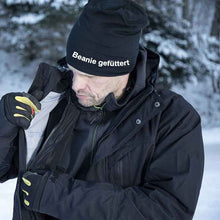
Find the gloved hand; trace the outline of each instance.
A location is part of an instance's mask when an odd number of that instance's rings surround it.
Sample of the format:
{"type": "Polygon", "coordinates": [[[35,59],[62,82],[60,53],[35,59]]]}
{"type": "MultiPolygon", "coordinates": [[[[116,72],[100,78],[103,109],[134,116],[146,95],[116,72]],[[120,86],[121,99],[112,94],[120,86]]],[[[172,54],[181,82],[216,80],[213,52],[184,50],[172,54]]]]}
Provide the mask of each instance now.
{"type": "Polygon", "coordinates": [[[51,173],[50,172],[46,172],[46,173],[42,175],[28,171],[29,172],[24,173],[23,178],[22,176],[21,188],[23,196],[23,202],[25,207],[30,210],[37,211],[38,211],[40,207],[40,203],[43,192],[46,184],[51,173]]]}
{"type": "Polygon", "coordinates": [[[8,93],[2,97],[2,99],[4,107],[4,112],[5,116],[9,122],[19,127],[26,129],[30,126],[31,121],[34,117],[35,116],[35,112],[39,112],[41,108],[41,104],[40,103],[36,98],[29,94],[24,92],[20,92],[16,93],[8,93]]]}

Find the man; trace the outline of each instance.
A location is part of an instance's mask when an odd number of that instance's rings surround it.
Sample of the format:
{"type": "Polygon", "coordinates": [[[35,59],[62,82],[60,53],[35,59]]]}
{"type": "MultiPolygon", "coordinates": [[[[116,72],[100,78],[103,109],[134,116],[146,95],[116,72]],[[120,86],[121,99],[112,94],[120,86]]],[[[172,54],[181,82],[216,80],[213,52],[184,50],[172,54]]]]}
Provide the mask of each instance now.
{"type": "Polygon", "coordinates": [[[0,178],[2,182],[14,177],[18,177],[14,203],[14,219],[52,219],[73,220],[107,219],[118,220],[151,219],[159,220],[182,219],[187,220],[192,218],[196,207],[202,180],[204,159],[200,117],[191,105],[181,96],[169,90],[156,90],[156,80],[159,61],[159,55],[139,44],[139,40],[142,28],[146,25],[146,15],[143,8],[130,0],[90,0],[72,29],[67,42],[66,57],[60,60],[57,68],[44,63],[40,64],[35,78],[28,93],[10,93],[3,96],[0,109],[0,178]]]}

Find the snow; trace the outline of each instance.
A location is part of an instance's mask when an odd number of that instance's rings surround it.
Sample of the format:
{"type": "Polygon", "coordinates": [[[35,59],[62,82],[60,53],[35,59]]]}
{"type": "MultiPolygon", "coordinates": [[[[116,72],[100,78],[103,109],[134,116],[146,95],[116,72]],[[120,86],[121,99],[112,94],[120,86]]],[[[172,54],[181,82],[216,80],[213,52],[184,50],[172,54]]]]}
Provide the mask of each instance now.
{"type": "Polygon", "coordinates": [[[160,31],[156,30],[153,31],[143,36],[144,38],[147,42],[150,41],[155,43],[158,44],[161,42],[163,42],[164,38],[159,35],[161,34],[160,31]]]}
{"type": "Polygon", "coordinates": [[[219,173],[220,167],[220,128],[215,128],[207,129],[203,131],[204,142],[205,158],[205,167],[202,185],[200,193],[200,197],[198,203],[196,212],[194,220],[208,220],[206,219],[218,220],[220,215],[220,177],[219,173]]]}
{"type": "MultiPolygon", "coordinates": [[[[218,127],[214,128],[212,128],[205,130],[203,136],[204,134],[204,138],[203,138],[205,143],[212,144],[214,145],[216,143],[220,144],[220,135],[220,131],[218,127]]],[[[220,145],[218,146],[220,149],[220,145]]]]}
{"type": "MultiPolygon", "coordinates": [[[[157,30],[153,30],[153,31],[144,35],[143,37],[146,42],[151,42],[158,45],[157,50],[157,51],[159,54],[169,56],[167,55],[172,55],[176,56],[179,60],[186,59],[189,57],[186,51],[177,45],[185,46],[187,45],[187,41],[178,39],[178,42],[176,42],[172,39],[167,39],[161,36],[161,32],[157,30]],[[176,44],[178,43],[178,45],[176,44]]],[[[161,55],[160,57],[162,57],[161,55]]]]}
{"type": "Polygon", "coordinates": [[[12,219],[13,207],[13,198],[15,189],[16,181],[17,180],[13,179],[6,182],[7,183],[0,184],[0,204],[1,210],[0,215],[0,219],[5,220],[11,220],[12,219]]]}
{"type": "Polygon", "coordinates": [[[25,14],[19,17],[13,17],[12,16],[11,21],[19,24],[35,24],[44,19],[45,17],[46,16],[42,14],[40,15],[32,13],[27,13],[29,14],[25,14]]]}
{"type": "Polygon", "coordinates": [[[51,5],[51,6],[56,8],[57,9],[61,9],[59,8],[63,5],[74,5],[78,3],[80,7],[82,7],[89,1],[85,0],[81,0],[80,2],[77,2],[77,0],[54,0],[51,5]]]}
{"type": "Polygon", "coordinates": [[[187,52],[176,45],[174,41],[170,40],[168,40],[164,39],[160,44],[157,49],[160,54],[168,55],[172,55],[176,56],[180,59],[184,59],[188,58],[188,56],[187,52]]]}
{"type": "Polygon", "coordinates": [[[50,0],[6,0],[6,4],[8,5],[19,4],[28,4],[26,3],[33,4],[37,4],[42,5],[46,3],[50,2],[50,0]]]}
{"type": "Polygon", "coordinates": [[[51,5],[57,9],[61,9],[59,8],[64,4],[72,5],[76,4],[76,0],[55,0],[54,3],[53,1],[51,5]]]}
{"type": "MultiPolygon", "coordinates": [[[[54,0],[51,2],[51,0],[6,0],[6,4],[8,5],[23,4],[27,4],[27,3],[31,5],[42,5],[52,2],[51,3],[51,6],[57,8],[55,9],[60,9],[61,6],[65,4],[68,5],[75,5],[77,2],[77,0],[54,0]]],[[[85,5],[88,1],[87,0],[83,0],[79,2],[79,6],[81,7],[85,5]]]]}

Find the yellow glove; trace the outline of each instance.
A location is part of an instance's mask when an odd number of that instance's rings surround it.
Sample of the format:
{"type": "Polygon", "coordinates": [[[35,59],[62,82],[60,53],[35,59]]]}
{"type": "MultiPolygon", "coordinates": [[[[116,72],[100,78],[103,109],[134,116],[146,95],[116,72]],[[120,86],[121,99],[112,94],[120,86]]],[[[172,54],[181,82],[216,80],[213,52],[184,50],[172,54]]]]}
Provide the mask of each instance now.
{"type": "Polygon", "coordinates": [[[21,93],[9,93],[3,96],[2,98],[4,106],[4,112],[5,116],[9,122],[19,127],[26,129],[30,126],[31,121],[34,117],[35,116],[35,112],[39,112],[41,108],[41,105],[39,101],[33,96],[27,93],[23,92],[21,93]]]}

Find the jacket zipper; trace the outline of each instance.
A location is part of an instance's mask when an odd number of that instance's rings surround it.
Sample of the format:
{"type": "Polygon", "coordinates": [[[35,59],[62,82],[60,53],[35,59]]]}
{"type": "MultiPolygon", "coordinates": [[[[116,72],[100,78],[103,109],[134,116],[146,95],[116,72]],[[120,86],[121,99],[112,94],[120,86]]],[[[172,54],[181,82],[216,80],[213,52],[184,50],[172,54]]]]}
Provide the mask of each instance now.
{"type": "MultiPolygon", "coordinates": [[[[93,134],[91,146],[91,154],[90,161],[90,165],[92,164],[94,155],[93,156],[94,152],[94,151],[96,136],[99,125],[100,126],[99,122],[100,124],[100,121],[102,120],[103,114],[103,108],[105,104],[101,107],[99,107],[98,116],[98,121],[95,126],[95,128],[93,134]],[[100,120],[100,118],[102,119],[100,120]]],[[[93,121],[90,123],[93,123],[94,119],[93,121]]]]}
{"type": "Polygon", "coordinates": [[[91,148],[91,152],[90,165],[92,164],[94,149],[95,141],[97,130],[99,126],[99,124],[96,124],[93,135],[92,140],[91,148]]]}

